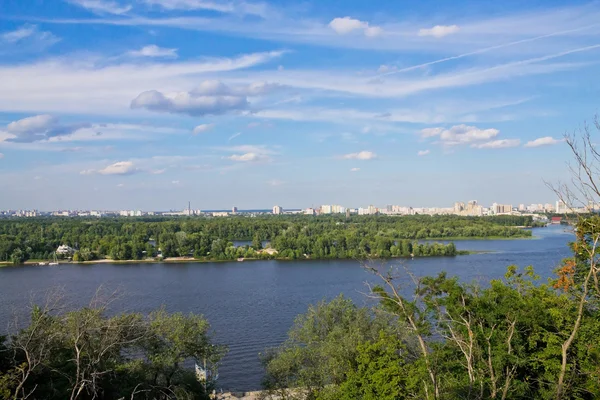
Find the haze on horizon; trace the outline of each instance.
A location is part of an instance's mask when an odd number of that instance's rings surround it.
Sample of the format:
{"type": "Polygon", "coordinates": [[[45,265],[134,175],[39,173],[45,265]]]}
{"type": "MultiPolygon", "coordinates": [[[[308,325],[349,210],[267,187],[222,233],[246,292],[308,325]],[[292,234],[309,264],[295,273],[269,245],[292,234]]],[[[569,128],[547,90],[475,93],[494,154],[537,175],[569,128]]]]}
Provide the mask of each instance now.
{"type": "Polygon", "coordinates": [[[481,204],[554,202],[555,197],[543,181],[567,181],[570,155],[561,136],[580,127],[596,113],[599,88],[596,70],[600,55],[600,9],[597,3],[548,1],[529,5],[513,0],[488,5],[477,1],[368,4],[361,1],[329,2],[256,1],[152,0],[60,0],[49,2],[22,1],[4,3],[0,24],[0,209],[182,209],[190,200],[196,209],[267,208],[277,204],[289,209],[330,203],[356,206],[392,204],[449,207],[456,201],[478,200],[481,204]]]}

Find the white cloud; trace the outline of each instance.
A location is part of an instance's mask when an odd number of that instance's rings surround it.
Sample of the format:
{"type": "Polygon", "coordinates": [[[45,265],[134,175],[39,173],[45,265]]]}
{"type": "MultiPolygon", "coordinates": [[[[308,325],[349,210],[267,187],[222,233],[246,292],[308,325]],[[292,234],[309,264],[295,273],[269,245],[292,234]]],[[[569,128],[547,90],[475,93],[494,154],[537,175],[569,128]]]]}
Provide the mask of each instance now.
{"type": "Polygon", "coordinates": [[[360,168],[354,167],[356,168],[351,168],[350,171],[352,172],[356,172],[360,171],[360,168]]]}
{"type": "Polygon", "coordinates": [[[520,139],[503,139],[501,140],[496,140],[478,144],[472,144],[471,147],[481,149],[492,149],[505,148],[516,147],[520,145],[520,139]]]}
{"type": "Polygon", "coordinates": [[[426,150],[424,150],[418,151],[417,155],[420,156],[424,156],[430,154],[430,150],[428,149],[426,150]]]}
{"type": "Polygon", "coordinates": [[[365,22],[355,19],[348,17],[341,18],[335,18],[329,23],[329,27],[339,34],[347,34],[355,30],[363,29],[368,26],[365,22]]]}
{"type": "Polygon", "coordinates": [[[67,0],[68,2],[86,9],[94,13],[101,14],[109,14],[120,15],[126,13],[132,9],[132,5],[121,5],[115,1],[105,0],[67,0]]]}
{"type": "Polygon", "coordinates": [[[0,38],[3,42],[14,43],[31,36],[36,32],[37,28],[35,25],[25,25],[15,30],[4,33],[0,35],[0,38]]]}
{"type": "Polygon", "coordinates": [[[171,183],[175,185],[177,185],[181,182],[178,180],[173,180],[171,183]]]}
{"type": "Polygon", "coordinates": [[[374,152],[368,151],[359,151],[361,152],[347,154],[342,156],[343,159],[366,160],[371,160],[377,158],[377,156],[374,152]]]}
{"type": "Polygon", "coordinates": [[[39,47],[44,47],[52,45],[60,41],[60,38],[48,31],[40,31],[37,25],[26,24],[13,31],[5,32],[0,34],[0,43],[3,43],[7,45],[18,45],[22,50],[24,42],[28,41],[29,44],[39,47]]]}
{"type": "Polygon", "coordinates": [[[120,188],[126,186],[122,183],[117,184],[116,186],[120,188]]]}
{"type": "Polygon", "coordinates": [[[128,54],[134,57],[154,57],[161,58],[159,57],[170,58],[177,58],[178,56],[176,48],[162,48],[156,45],[149,45],[143,47],[139,50],[130,51],[128,54]]]}
{"type": "Polygon", "coordinates": [[[4,140],[10,142],[15,142],[28,143],[50,139],[70,135],[79,130],[90,126],[90,124],[72,124],[68,125],[60,124],[58,118],[47,114],[24,118],[10,123],[6,127],[6,132],[11,136],[4,140]]]}
{"type": "Polygon", "coordinates": [[[419,36],[432,36],[438,38],[440,38],[457,32],[461,29],[456,25],[451,25],[447,26],[441,25],[437,25],[428,29],[420,29],[418,33],[419,36]]]}
{"type": "Polygon", "coordinates": [[[282,52],[276,52],[245,54],[235,58],[214,58],[199,60],[172,62],[160,62],[155,59],[142,63],[124,59],[118,59],[119,63],[106,62],[103,57],[74,55],[29,63],[10,64],[0,63],[0,81],[2,85],[0,92],[0,108],[5,112],[26,112],[99,114],[103,116],[130,113],[129,107],[132,98],[149,89],[149,81],[157,88],[168,88],[173,91],[181,90],[194,86],[203,74],[212,74],[255,66],[281,56],[282,52]]]}
{"type": "Polygon", "coordinates": [[[444,129],[445,128],[437,127],[435,128],[426,128],[421,130],[421,133],[422,137],[426,138],[436,136],[442,133],[444,129]]]}
{"type": "Polygon", "coordinates": [[[221,13],[243,14],[265,17],[268,15],[268,8],[266,4],[262,3],[249,3],[244,1],[200,0],[142,0],[149,5],[155,5],[167,10],[204,10],[220,12],[221,13]]]}
{"type": "Polygon", "coordinates": [[[208,132],[214,128],[215,124],[203,124],[196,126],[193,130],[193,134],[195,135],[208,132]]]}
{"type": "Polygon", "coordinates": [[[106,175],[127,175],[132,174],[138,171],[137,169],[131,161],[120,161],[122,162],[117,162],[97,171],[99,174],[106,175]]]}
{"type": "Polygon", "coordinates": [[[547,136],[549,137],[544,137],[538,138],[532,141],[527,142],[524,146],[525,147],[536,147],[556,144],[562,142],[562,140],[558,139],[554,139],[553,137],[547,136]]]}
{"type": "Polygon", "coordinates": [[[482,129],[472,126],[468,126],[464,124],[454,126],[449,129],[437,128],[428,128],[421,131],[423,137],[430,137],[439,136],[441,143],[448,146],[472,143],[473,142],[478,142],[491,139],[499,134],[499,130],[491,128],[489,129],[482,129]]]}
{"type": "Polygon", "coordinates": [[[375,37],[379,36],[383,33],[383,29],[382,28],[377,26],[372,26],[374,27],[367,27],[365,30],[365,36],[370,37],[375,37]]]}
{"type": "Polygon", "coordinates": [[[131,103],[131,108],[134,109],[142,108],[151,111],[175,113],[187,114],[192,116],[219,115],[229,112],[243,110],[248,108],[249,104],[245,96],[208,96],[196,95],[189,92],[172,93],[166,95],[155,90],[140,93],[131,103]]]}
{"type": "Polygon", "coordinates": [[[215,150],[233,153],[232,155],[224,157],[223,158],[238,162],[271,162],[271,155],[277,154],[277,152],[264,145],[237,145],[239,146],[215,147],[215,150]]]}
{"type": "Polygon", "coordinates": [[[342,18],[335,18],[329,23],[329,27],[337,33],[341,35],[345,35],[357,30],[362,30],[365,36],[370,37],[375,37],[381,35],[383,32],[383,28],[376,26],[369,26],[368,22],[363,21],[346,16],[342,18]]]}
{"type": "Polygon", "coordinates": [[[234,161],[243,162],[254,162],[268,159],[268,157],[264,155],[259,154],[250,152],[251,153],[239,154],[241,155],[235,154],[228,157],[227,158],[234,161]]]}
{"type": "Polygon", "coordinates": [[[248,97],[262,95],[278,89],[280,85],[263,82],[257,82],[247,85],[231,87],[218,80],[207,80],[191,91],[165,94],[155,90],[146,91],[137,96],[131,103],[131,109],[141,108],[153,111],[187,114],[192,116],[219,115],[235,111],[240,111],[249,108],[248,97]]]}

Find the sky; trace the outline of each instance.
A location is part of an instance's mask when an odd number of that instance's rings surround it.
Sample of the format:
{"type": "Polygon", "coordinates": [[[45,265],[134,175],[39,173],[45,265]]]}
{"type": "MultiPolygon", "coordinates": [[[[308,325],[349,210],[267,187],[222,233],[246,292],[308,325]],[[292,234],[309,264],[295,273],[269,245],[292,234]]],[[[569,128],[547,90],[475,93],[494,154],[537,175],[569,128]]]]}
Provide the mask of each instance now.
{"type": "Polygon", "coordinates": [[[477,200],[485,205],[552,202],[557,198],[544,183],[569,180],[567,164],[571,157],[562,136],[582,128],[598,111],[600,43],[600,2],[542,0],[489,2],[466,0],[379,1],[335,0],[320,1],[170,0],[3,0],[0,16],[0,209],[131,209],[154,210],[183,209],[190,201],[194,209],[249,208],[301,208],[335,203],[351,207],[393,204],[417,207],[449,207],[456,201],[477,200]]]}

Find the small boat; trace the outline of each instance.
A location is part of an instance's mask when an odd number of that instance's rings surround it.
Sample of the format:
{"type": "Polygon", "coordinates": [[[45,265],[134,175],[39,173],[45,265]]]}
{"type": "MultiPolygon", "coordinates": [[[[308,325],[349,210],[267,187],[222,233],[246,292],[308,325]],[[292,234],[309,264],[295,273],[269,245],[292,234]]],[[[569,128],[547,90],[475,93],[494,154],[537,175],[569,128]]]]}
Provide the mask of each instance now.
{"type": "Polygon", "coordinates": [[[45,266],[49,265],[49,262],[41,262],[36,265],[40,266],[45,266]]]}

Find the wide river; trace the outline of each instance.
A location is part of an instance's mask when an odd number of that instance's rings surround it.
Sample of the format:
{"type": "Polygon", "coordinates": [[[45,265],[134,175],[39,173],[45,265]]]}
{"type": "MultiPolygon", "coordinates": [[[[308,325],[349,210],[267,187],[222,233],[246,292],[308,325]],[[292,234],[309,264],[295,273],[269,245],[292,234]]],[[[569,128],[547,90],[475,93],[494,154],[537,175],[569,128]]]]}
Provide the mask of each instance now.
{"type": "MultiPolygon", "coordinates": [[[[212,324],[216,340],[229,346],[229,352],[221,365],[219,382],[224,389],[245,390],[259,389],[263,371],[258,355],[266,348],[282,342],[296,315],[304,312],[309,304],[335,297],[342,292],[360,304],[367,303],[365,282],[374,280],[373,276],[363,270],[357,261],[255,261],[249,262],[161,264],[122,264],[68,265],[49,267],[0,267],[0,334],[16,314],[23,317],[32,298],[41,298],[49,289],[62,288],[67,293],[66,298],[70,307],[78,307],[87,304],[101,284],[106,290],[119,290],[123,295],[112,306],[112,312],[131,311],[148,312],[163,305],[169,312],[203,313],[212,324]]],[[[463,256],[404,260],[404,265],[417,275],[430,275],[444,270],[464,281],[477,281],[484,285],[491,279],[502,277],[508,265],[515,264],[522,267],[532,264],[542,277],[548,277],[563,258],[569,256],[567,244],[574,237],[564,226],[533,229],[536,239],[522,240],[473,240],[455,242],[459,250],[477,250],[490,252],[463,256]]]]}

